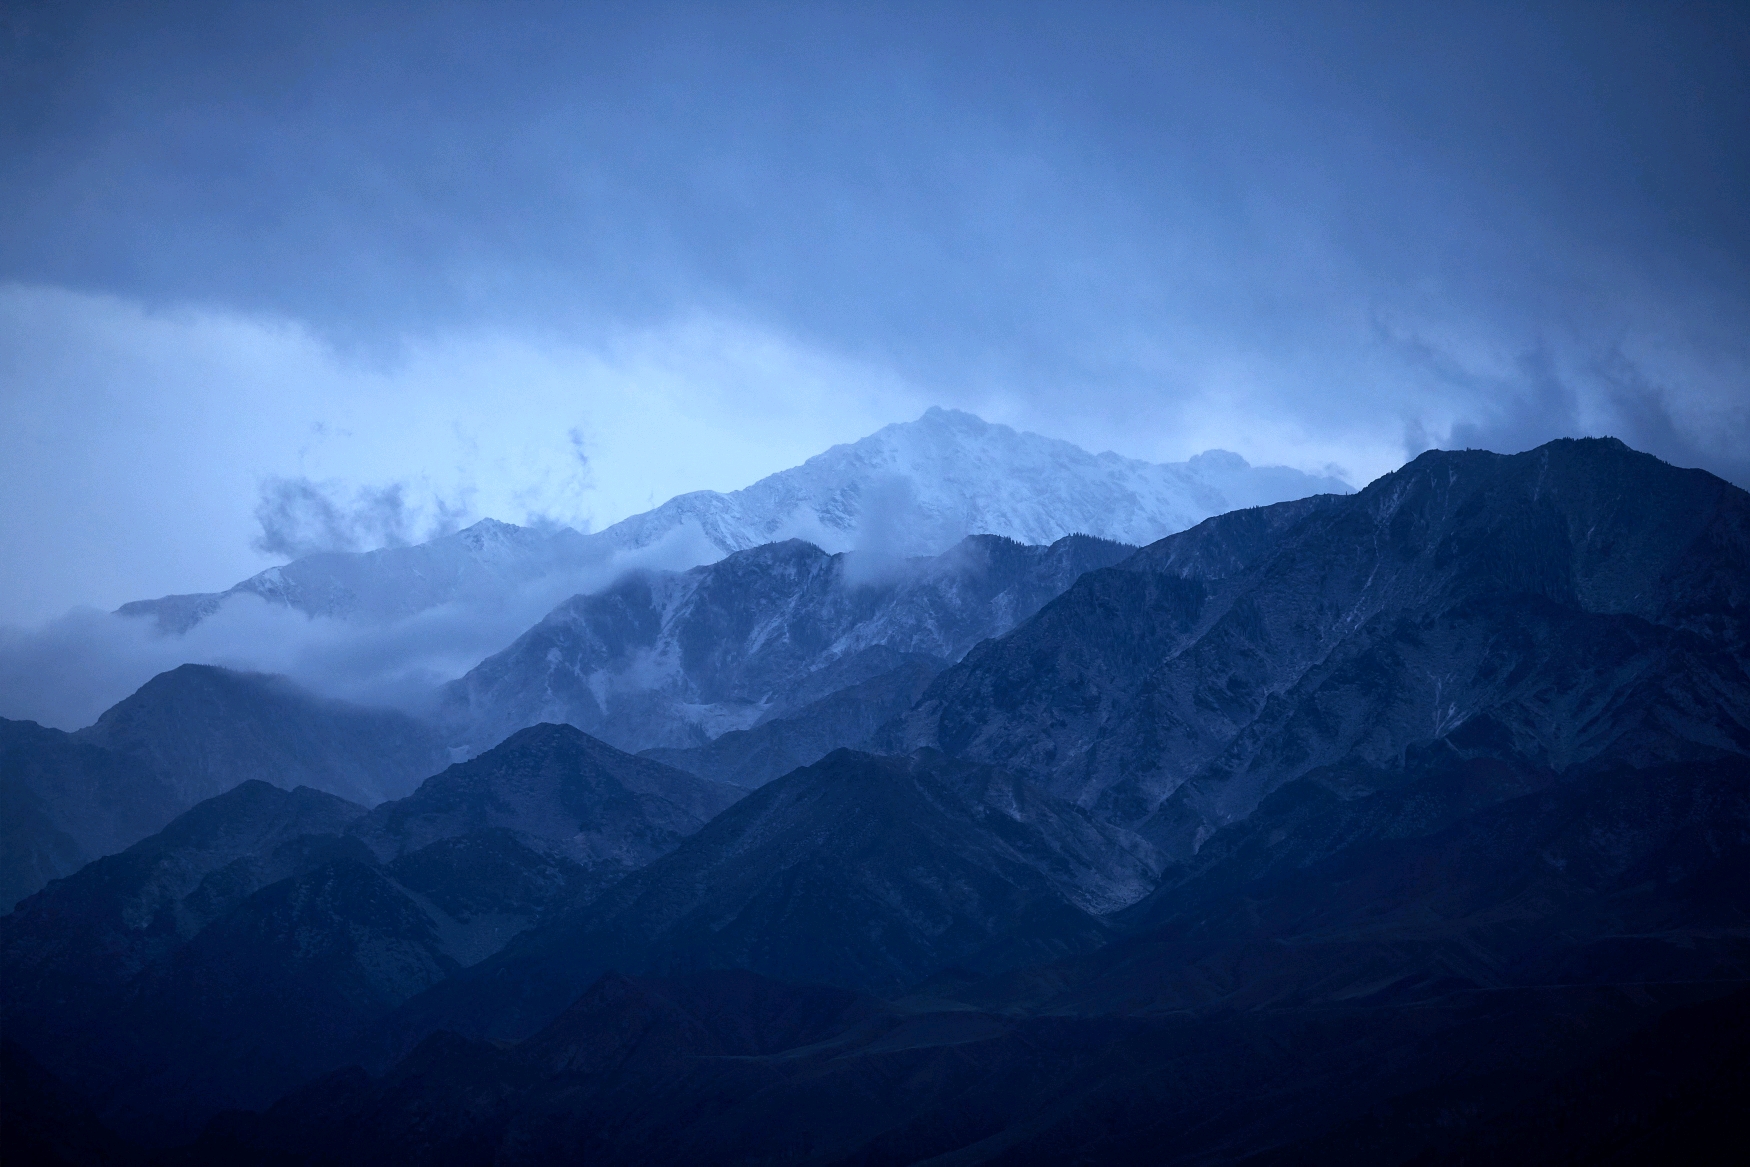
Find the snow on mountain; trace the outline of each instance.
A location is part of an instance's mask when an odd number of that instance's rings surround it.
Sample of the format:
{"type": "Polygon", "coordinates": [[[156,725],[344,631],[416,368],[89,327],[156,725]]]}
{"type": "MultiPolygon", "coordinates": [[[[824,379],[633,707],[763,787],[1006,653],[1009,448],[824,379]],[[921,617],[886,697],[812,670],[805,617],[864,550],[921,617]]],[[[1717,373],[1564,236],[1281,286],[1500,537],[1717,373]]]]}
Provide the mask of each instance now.
{"type": "Polygon", "coordinates": [[[1215,449],[1180,464],[1152,464],[1109,453],[1093,455],[1070,443],[986,422],[969,413],[932,407],[916,422],[893,424],[855,443],[841,445],[733,493],[688,493],[600,532],[618,549],[644,548],[691,524],[722,554],[790,537],[803,538],[830,552],[866,547],[901,556],[937,555],[970,534],[999,534],[1027,544],[1046,545],[1074,532],[1141,546],[1225,511],[1320,493],[1349,493],[1346,484],[1281,467],[1252,467],[1239,455],[1215,449]]]}
{"type": "Polygon", "coordinates": [[[986,422],[971,414],[934,407],[914,422],[895,424],[733,492],[694,491],[587,536],[566,528],[525,528],[490,520],[423,544],[359,553],[323,553],[269,569],[221,593],[170,596],[123,605],[121,614],[154,616],[163,629],[182,632],[214,613],[229,595],[250,594],[315,615],[384,623],[455,601],[494,599],[544,580],[556,581],[551,601],[601,583],[614,566],[648,565],[682,569],[767,543],[798,537],[833,553],[857,548],[899,557],[939,555],[970,534],[994,534],[1041,546],[1075,532],[1140,546],[1232,509],[1350,489],[1342,482],[1281,467],[1253,467],[1237,454],[1212,450],[1177,465],[1147,463],[986,422]]]}

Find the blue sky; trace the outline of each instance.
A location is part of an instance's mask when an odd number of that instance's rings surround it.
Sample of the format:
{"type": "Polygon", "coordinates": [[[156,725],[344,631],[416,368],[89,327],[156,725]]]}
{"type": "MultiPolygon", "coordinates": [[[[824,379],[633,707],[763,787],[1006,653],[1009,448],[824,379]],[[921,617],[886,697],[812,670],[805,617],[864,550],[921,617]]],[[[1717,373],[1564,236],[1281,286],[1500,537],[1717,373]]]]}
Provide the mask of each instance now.
{"type": "Polygon", "coordinates": [[[0,137],[0,536],[18,557],[0,594],[0,621],[36,620],[72,605],[223,586],[273,560],[252,544],[257,490],[268,479],[306,476],[343,501],[399,484],[410,537],[447,514],[604,524],[688,488],[732,488],[938,403],[1129,456],[1175,461],[1212,446],[1364,482],[1432,444],[1517,450],[1561,434],[1603,433],[1750,485],[1750,20],[1740,5],[1270,4],[323,5],[8,5],[0,137]]]}

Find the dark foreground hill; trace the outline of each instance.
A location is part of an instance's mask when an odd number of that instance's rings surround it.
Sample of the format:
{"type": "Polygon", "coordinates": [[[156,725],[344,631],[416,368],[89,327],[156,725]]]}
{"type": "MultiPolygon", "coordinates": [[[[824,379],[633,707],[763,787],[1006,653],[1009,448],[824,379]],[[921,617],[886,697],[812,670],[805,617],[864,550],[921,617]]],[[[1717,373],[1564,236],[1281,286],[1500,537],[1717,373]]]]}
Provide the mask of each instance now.
{"type": "Polygon", "coordinates": [[[1624,769],[1526,792],[1439,824],[1408,807],[1511,777],[1436,766],[1393,803],[1345,817],[1309,790],[1272,798],[1171,902],[1138,906],[1132,933],[1099,950],[987,977],[956,969],[889,1000],[714,971],[656,980],[607,975],[516,1044],[434,1033],[380,1078],[349,1070],[315,1082],[261,1114],[220,1119],[182,1162],[725,1163],[1267,1163],[1548,1162],[1572,1146],[1576,1162],[1661,1163],[1671,1147],[1700,1145],[1688,1122],[1727,1127],[1750,1059],[1750,911],[1750,766],[1624,769]],[[1288,849],[1277,867],[1255,854],[1295,824],[1322,831],[1323,845],[1288,849]],[[1610,1159],[1629,1135],[1633,1153],[1610,1159]]]}
{"type": "Polygon", "coordinates": [[[878,992],[895,992],[949,967],[1006,968],[1100,946],[1110,934],[1099,918],[1139,898],[1153,883],[1155,860],[1147,845],[999,770],[959,763],[925,751],[907,759],[840,752],[755,791],[667,855],[578,910],[531,930],[497,956],[408,1006],[400,1020],[401,1034],[415,1039],[440,1026],[492,1037],[523,1037],[551,1018],[600,973],[736,968],[878,992]]]}
{"type": "Polygon", "coordinates": [[[31,896],[0,923],[0,969],[6,988],[0,1011],[8,1036],[89,1100],[124,1133],[157,1142],[187,1137],[225,1106],[262,1105],[292,1086],[358,1055],[366,1036],[399,1005],[495,951],[549,912],[588,898],[676,845],[740,792],[612,750],[569,727],[543,726],[524,731],[491,752],[435,776],[411,796],[371,810],[307,787],[289,791],[250,781],[181,815],[161,832],[31,896]]]}

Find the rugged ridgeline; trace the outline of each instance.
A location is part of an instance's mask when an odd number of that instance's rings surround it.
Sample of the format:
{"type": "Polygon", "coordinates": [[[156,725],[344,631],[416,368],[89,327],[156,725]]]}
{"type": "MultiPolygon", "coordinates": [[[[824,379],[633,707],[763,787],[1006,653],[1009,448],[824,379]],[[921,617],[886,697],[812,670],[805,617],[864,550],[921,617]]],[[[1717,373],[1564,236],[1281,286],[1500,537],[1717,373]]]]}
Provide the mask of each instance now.
{"type": "Polygon", "coordinates": [[[1350,497],[1327,496],[1223,516],[1150,546],[1117,567],[1089,574],[1012,635],[981,647],[941,678],[885,740],[890,750],[928,745],[958,757],[1011,767],[1113,821],[1133,826],[1181,859],[1286,782],[1322,770],[1346,797],[1394,783],[1417,750],[1500,757],[1553,776],[1607,763],[1643,765],[1750,753],[1750,495],[1704,472],[1678,470],[1608,439],[1556,442],[1522,455],[1430,452],[1350,497]]]}
{"type": "Polygon", "coordinates": [[[787,538],[801,538],[836,552],[864,546],[902,557],[939,555],[968,535],[987,533],[1042,545],[1078,531],[1120,542],[1143,544],[1228,509],[1349,489],[1342,482],[1280,467],[1253,467],[1233,453],[1210,451],[1182,464],[1149,464],[1107,453],[1095,456],[1064,442],[983,422],[970,414],[933,408],[915,422],[892,425],[856,443],[839,446],[739,491],[690,493],[595,533],[518,527],[490,520],[419,545],[358,553],[320,553],[263,572],[222,593],[170,596],[123,605],[121,614],[150,617],[166,630],[185,631],[218,610],[228,597],[247,596],[314,615],[368,621],[394,620],[444,604],[494,603],[554,580],[568,593],[562,582],[604,572],[617,558],[648,553],[665,564],[688,566],[787,538]]]}
{"type": "MultiPolygon", "coordinates": [[[[1115,562],[1129,547],[1073,536],[1048,548],[979,536],[931,560],[901,561],[856,554],[831,556],[800,542],[758,548],[689,573],[637,573],[604,592],[572,599],[506,650],[451,687],[448,732],[481,748],[528,724],[569,721],[633,749],[666,741],[695,747],[656,751],[660,760],[704,777],[752,786],[869,737],[880,725],[912,705],[935,673],[980,640],[1007,630],[1091,568],[1115,562]],[[700,745],[725,725],[754,726],[700,745]]],[[[75,735],[9,722],[0,741],[0,793],[8,800],[5,904],[149,834],[182,810],[251,777],[283,787],[310,786],[368,805],[405,794],[450,759],[439,731],[396,712],[320,699],[279,678],[189,664],[156,677],[75,735]]]]}
{"type": "Polygon", "coordinates": [[[436,775],[409,797],[366,808],[304,787],[289,791],[251,781],[188,811],[155,836],[89,866],[28,899],[2,923],[6,1032],[131,1134],[152,1139],[188,1137],[219,1108],[265,1103],[315,1073],[346,1063],[370,1028],[401,1002],[489,955],[548,912],[588,898],[671,849],[737,798],[739,791],[615,751],[569,727],[543,726],[524,731],[491,752],[436,775]]]}
{"type": "Polygon", "coordinates": [[[797,540],[761,546],[685,572],[636,572],[602,591],[569,599],[507,648],[447,687],[442,715],[457,741],[482,749],[522,726],[546,721],[573,724],[626,750],[699,747],[727,732],[754,729],[758,736],[701,753],[663,752],[669,763],[753,785],[842,746],[858,744],[881,722],[911,707],[925,674],[959,659],[978,642],[1009,630],[1090,570],[1119,561],[1133,548],[1083,536],[1068,536],[1044,548],[993,536],[975,536],[930,559],[895,560],[859,552],[833,555],[797,540]]]}
{"type": "Polygon", "coordinates": [[[54,878],[69,875],[94,858],[117,852],[161,828],[177,814],[244,781],[257,779],[285,789],[308,786],[368,805],[407,794],[449,760],[434,730],[398,712],[365,708],[317,697],[280,678],[189,664],[156,677],[102,715],[94,725],[71,734],[25,722],[0,721],[0,798],[4,798],[6,848],[0,883],[5,908],[54,878]]]}

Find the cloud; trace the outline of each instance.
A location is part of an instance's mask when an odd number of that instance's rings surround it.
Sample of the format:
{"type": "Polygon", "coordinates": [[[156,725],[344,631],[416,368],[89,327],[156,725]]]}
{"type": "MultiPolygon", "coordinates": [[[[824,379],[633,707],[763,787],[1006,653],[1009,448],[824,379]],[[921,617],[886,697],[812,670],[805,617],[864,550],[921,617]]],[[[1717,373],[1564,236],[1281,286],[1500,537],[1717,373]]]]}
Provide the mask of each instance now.
{"type": "Polygon", "coordinates": [[[851,586],[877,586],[898,578],[907,570],[904,554],[908,529],[925,518],[920,514],[916,484],[908,475],[894,473],[875,478],[859,497],[855,544],[841,565],[841,580],[851,586]]]}
{"type": "Polygon", "coordinates": [[[456,528],[478,517],[591,530],[695,489],[734,489],[821,451],[925,407],[906,385],[865,364],[732,321],[691,317],[660,329],[615,332],[588,343],[485,331],[405,344],[393,357],[361,359],[286,318],[205,310],[158,310],[120,298],[0,283],[0,497],[0,541],[26,570],[0,574],[0,622],[34,622],[81,604],[103,607],[168,593],[219,591],[284,557],[308,551],[394,545],[456,528]]]}
{"type": "Polygon", "coordinates": [[[318,483],[307,477],[269,477],[261,483],[254,515],[261,529],[250,545],[265,555],[288,559],[324,552],[351,552],[405,546],[451,533],[463,526],[468,514],[466,503],[434,498],[421,509],[407,502],[407,483],[359,487],[346,499],[347,488],[340,482],[318,483]]]}
{"type": "Polygon", "coordinates": [[[68,607],[228,586],[295,548],[389,543],[472,515],[596,528],[691,489],[732,489],[937,403],[1129,457],[1176,462],[1213,446],[1310,471],[1339,463],[1359,485],[1429,444],[1525,445],[1561,433],[1604,433],[1750,483],[1741,451],[1750,381],[1750,176],[1742,11],[1650,6],[1576,10],[1282,7],[1265,20],[1234,6],[1011,6],[997,22],[966,6],[580,7],[315,3],[268,14],[244,8],[34,15],[11,47],[26,66],[0,77],[12,118],[0,185],[0,430],[0,542],[25,569],[0,576],[0,619],[37,620],[68,607]],[[262,498],[263,480],[307,485],[262,498]]]}
{"type": "Polygon", "coordinates": [[[400,483],[376,489],[361,489],[352,507],[346,507],[334,496],[339,492],[336,484],[319,485],[307,477],[264,479],[254,514],[262,529],[250,545],[265,554],[290,559],[321,552],[356,551],[379,546],[401,546],[408,543],[404,488],[400,483]]]}
{"type": "Polygon", "coordinates": [[[598,590],[628,572],[680,570],[721,556],[696,524],[686,522],[650,546],[593,562],[573,563],[502,593],[472,594],[404,618],[379,622],[312,617],[245,592],[227,597],[217,611],[184,634],[160,633],[151,617],[126,617],[83,606],[34,625],[0,625],[0,715],[70,730],[80,728],[159,673],[187,662],[282,674],[321,694],[368,704],[394,706],[416,714],[430,712],[438,687],[507,645],[571,595],[598,590]]]}

